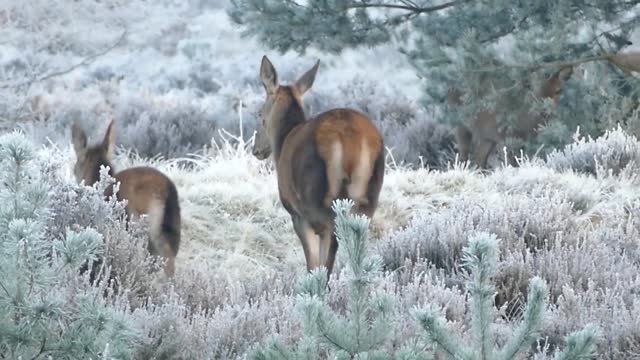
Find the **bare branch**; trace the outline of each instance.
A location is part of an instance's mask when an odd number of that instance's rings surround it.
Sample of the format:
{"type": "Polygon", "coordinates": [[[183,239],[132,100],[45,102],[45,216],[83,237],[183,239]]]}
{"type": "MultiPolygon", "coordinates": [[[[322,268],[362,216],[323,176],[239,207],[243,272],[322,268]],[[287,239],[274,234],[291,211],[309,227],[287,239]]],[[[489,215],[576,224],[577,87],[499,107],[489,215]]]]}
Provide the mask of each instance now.
{"type": "Polygon", "coordinates": [[[611,55],[608,59],[612,64],[620,69],[627,74],[631,72],[640,72],[640,52],[630,52],[626,53],[622,53],[611,55]]]}
{"type": "Polygon", "coordinates": [[[559,68],[576,66],[585,63],[599,61],[604,60],[611,61],[613,54],[603,54],[601,55],[587,57],[575,60],[565,61],[556,61],[539,63],[531,64],[506,64],[496,67],[490,67],[475,69],[470,71],[477,72],[490,72],[502,70],[506,68],[516,68],[533,70],[537,70],[543,68],[549,68],[554,67],[559,68]]]}
{"type": "Polygon", "coordinates": [[[457,5],[464,2],[464,0],[455,0],[449,2],[438,5],[427,7],[422,7],[411,5],[407,2],[403,1],[403,5],[397,4],[371,3],[354,4],[347,6],[347,9],[368,8],[383,8],[403,10],[408,11],[412,13],[418,14],[425,13],[434,12],[446,9],[457,5]]]}
{"type": "Polygon", "coordinates": [[[81,61],[64,70],[56,71],[47,74],[18,83],[10,84],[4,84],[0,86],[0,89],[15,88],[26,86],[31,86],[32,84],[60,76],[65,75],[81,67],[86,66],[90,64],[100,57],[103,56],[112,50],[117,47],[123,42],[129,32],[125,29],[119,38],[111,45],[104,49],[85,58],[81,61]]]}

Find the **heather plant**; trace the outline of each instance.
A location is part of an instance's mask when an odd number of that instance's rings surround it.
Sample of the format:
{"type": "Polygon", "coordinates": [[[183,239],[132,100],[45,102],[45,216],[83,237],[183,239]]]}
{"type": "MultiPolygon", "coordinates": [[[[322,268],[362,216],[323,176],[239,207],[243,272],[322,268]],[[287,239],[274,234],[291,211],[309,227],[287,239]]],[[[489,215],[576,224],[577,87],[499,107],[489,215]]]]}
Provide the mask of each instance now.
{"type": "MultiPolygon", "coordinates": [[[[528,280],[537,275],[547,283],[550,306],[541,334],[547,345],[554,347],[561,346],[565,335],[592,322],[602,330],[597,354],[607,359],[626,358],[638,348],[640,338],[627,319],[638,311],[635,289],[640,279],[635,269],[640,258],[636,239],[639,230],[635,216],[637,204],[634,179],[620,176],[597,178],[572,172],[557,173],[537,162],[524,162],[520,168],[504,168],[489,176],[480,176],[464,171],[433,172],[428,176],[412,173],[399,185],[411,190],[420,179],[427,179],[428,195],[420,201],[432,201],[436,206],[415,212],[407,226],[387,235],[376,244],[376,253],[384,259],[385,268],[396,273],[418,274],[422,271],[432,275],[425,281],[457,288],[462,286],[459,265],[466,239],[478,232],[494,232],[500,239],[500,264],[495,274],[496,292],[494,300],[502,318],[512,320],[522,316],[522,305],[529,295],[528,280]]],[[[444,306],[449,321],[461,321],[459,299],[453,291],[447,297],[455,299],[453,307],[444,306]]],[[[400,277],[394,282],[413,289],[417,274],[405,279],[400,277]]]]}
{"type": "MultiPolygon", "coordinates": [[[[148,224],[145,217],[135,220],[128,218],[125,207],[127,202],[117,200],[115,196],[105,198],[104,193],[106,188],[114,185],[115,181],[108,173],[108,168],[102,167],[100,173],[100,180],[90,187],[71,182],[54,171],[48,173],[51,182],[58,190],[50,195],[50,207],[54,214],[48,219],[45,237],[50,238],[58,238],[68,228],[72,229],[89,227],[99,232],[103,238],[103,252],[92,270],[92,278],[109,277],[117,288],[125,290],[131,305],[136,306],[154,291],[154,279],[162,264],[161,259],[150,255],[148,251],[148,224]]],[[[114,189],[117,193],[118,185],[114,189]]]]}
{"type": "Polygon", "coordinates": [[[640,162],[640,144],[635,136],[628,133],[619,126],[614,129],[608,130],[600,137],[594,138],[587,136],[580,137],[577,133],[574,137],[574,142],[561,149],[555,150],[547,156],[546,165],[558,171],[571,170],[596,175],[604,175],[611,174],[618,175],[623,172],[631,174],[637,171],[637,167],[640,162]]]}
{"type": "MultiPolygon", "coordinates": [[[[344,296],[344,312],[333,310],[329,305],[334,299],[328,298],[326,274],[323,270],[317,270],[306,276],[299,284],[296,306],[304,318],[305,337],[290,346],[275,338],[271,338],[266,345],[258,346],[251,355],[253,359],[315,359],[324,358],[427,359],[438,353],[453,359],[511,359],[534,352],[532,345],[540,336],[544,321],[547,293],[547,286],[541,278],[535,277],[529,281],[528,298],[523,310],[521,323],[509,331],[512,335],[509,339],[504,339],[505,330],[498,333],[502,336],[497,347],[497,329],[503,325],[493,324],[498,312],[494,308],[496,289],[493,282],[498,266],[498,250],[496,236],[481,232],[470,237],[468,245],[463,248],[462,264],[469,304],[471,343],[465,345],[456,332],[447,328],[447,322],[438,313],[439,304],[423,310],[414,309],[413,314],[426,334],[426,344],[412,339],[415,334],[399,339],[402,343],[392,351],[386,343],[392,340],[392,324],[399,325],[391,316],[398,313],[392,310],[396,305],[389,292],[376,290],[374,286],[381,280],[381,258],[366,256],[366,239],[367,219],[349,214],[352,204],[348,201],[339,200],[333,203],[336,214],[336,230],[341,248],[345,251],[344,260],[347,265],[340,283],[346,284],[344,296]]],[[[589,358],[594,355],[599,332],[590,325],[566,337],[566,350],[555,352],[555,359],[576,359],[589,358]]],[[[540,356],[546,356],[544,351],[540,356]]]]}
{"type": "Polygon", "coordinates": [[[89,357],[118,358],[131,358],[133,345],[139,340],[134,325],[125,315],[126,310],[113,296],[111,304],[101,298],[101,292],[111,290],[103,285],[101,289],[90,285],[87,279],[78,276],[79,269],[86,263],[91,264],[104,254],[104,244],[102,236],[91,228],[67,229],[58,237],[50,238],[45,237],[47,222],[51,216],[50,195],[52,189],[46,178],[41,175],[35,161],[35,150],[22,134],[15,132],[0,137],[0,159],[2,166],[0,196],[3,204],[0,216],[0,357],[15,359],[22,358],[39,359],[52,358],[69,359],[89,357]]]}

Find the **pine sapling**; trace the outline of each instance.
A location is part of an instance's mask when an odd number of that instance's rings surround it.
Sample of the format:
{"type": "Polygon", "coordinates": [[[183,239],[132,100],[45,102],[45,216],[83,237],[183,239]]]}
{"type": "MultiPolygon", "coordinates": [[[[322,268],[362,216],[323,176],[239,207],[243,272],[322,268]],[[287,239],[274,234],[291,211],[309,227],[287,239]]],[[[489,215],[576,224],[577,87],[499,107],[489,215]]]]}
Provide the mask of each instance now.
{"type": "MultiPolygon", "coordinates": [[[[470,330],[472,340],[470,344],[463,341],[452,330],[447,328],[446,320],[433,309],[420,310],[416,312],[417,319],[426,332],[427,338],[434,346],[436,351],[451,359],[490,360],[508,360],[517,358],[530,350],[532,344],[537,338],[541,329],[546,305],[547,290],[546,285],[542,279],[535,277],[529,283],[527,303],[523,312],[523,318],[513,335],[500,350],[496,347],[493,327],[495,312],[493,305],[495,292],[495,286],[492,281],[496,271],[498,241],[494,234],[480,233],[469,239],[469,245],[463,249],[464,254],[463,263],[466,268],[466,287],[469,297],[472,321],[470,330]]],[[[598,332],[593,326],[587,326],[586,328],[569,336],[567,340],[567,349],[558,355],[556,359],[585,359],[593,356],[598,332]]]]}
{"type": "Polygon", "coordinates": [[[78,274],[82,264],[96,259],[102,254],[104,246],[102,236],[93,229],[69,230],[60,238],[49,239],[45,237],[45,225],[51,213],[47,203],[52,190],[35,163],[35,152],[32,145],[22,134],[15,132],[0,137],[0,255],[0,358],[23,359],[49,359],[100,358],[108,343],[111,358],[131,358],[138,337],[123,308],[104,302],[98,289],[92,287],[78,274]]]}
{"type": "Polygon", "coordinates": [[[299,343],[296,350],[291,350],[274,340],[267,345],[256,350],[252,355],[254,359],[316,359],[323,350],[338,359],[368,358],[385,359],[391,356],[379,350],[391,331],[390,316],[392,301],[388,295],[375,293],[372,288],[382,268],[381,258],[375,257],[368,257],[366,244],[369,221],[366,217],[351,214],[354,203],[350,200],[336,200],[333,206],[336,216],[336,233],[341,254],[347,267],[345,274],[347,278],[348,296],[345,316],[340,315],[329,307],[325,300],[327,289],[327,278],[325,269],[315,270],[301,280],[298,286],[298,308],[303,315],[306,338],[299,343]]]}

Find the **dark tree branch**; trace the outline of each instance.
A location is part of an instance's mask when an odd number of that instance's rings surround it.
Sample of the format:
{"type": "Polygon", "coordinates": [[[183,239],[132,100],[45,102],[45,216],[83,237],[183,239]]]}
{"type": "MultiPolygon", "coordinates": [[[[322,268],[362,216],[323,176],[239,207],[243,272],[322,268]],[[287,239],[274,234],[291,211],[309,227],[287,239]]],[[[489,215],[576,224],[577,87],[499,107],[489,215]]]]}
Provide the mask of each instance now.
{"type": "Polygon", "coordinates": [[[411,3],[407,1],[401,1],[404,5],[396,4],[372,3],[355,4],[347,6],[347,9],[370,8],[382,8],[402,10],[417,14],[434,12],[446,9],[460,4],[466,1],[462,0],[455,0],[449,2],[438,5],[427,7],[421,7],[411,3]]]}
{"type": "Polygon", "coordinates": [[[506,68],[516,68],[533,70],[537,70],[542,68],[546,68],[557,67],[555,68],[571,67],[586,63],[605,60],[610,62],[619,67],[621,66],[614,62],[614,55],[607,53],[604,54],[582,58],[574,60],[556,61],[528,64],[506,64],[496,67],[491,67],[475,69],[470,71],[477,72],[490,72],[502,70],[506,68]]]}

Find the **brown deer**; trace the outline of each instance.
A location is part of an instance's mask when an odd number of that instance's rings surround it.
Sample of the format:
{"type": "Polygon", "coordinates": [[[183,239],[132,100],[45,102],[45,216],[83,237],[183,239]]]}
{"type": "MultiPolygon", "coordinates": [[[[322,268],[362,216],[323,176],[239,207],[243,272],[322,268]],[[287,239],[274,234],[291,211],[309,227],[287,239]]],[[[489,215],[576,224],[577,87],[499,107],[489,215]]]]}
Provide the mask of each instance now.
{"type": "MultiPolygon", "coordinates": [[[[513,137],[526,140],[535,134],[536,130],[548,120],[549,114],[524,110],[520,111],[514,128],[507,131],[500,131],[496,120],[500,110],[484,110],[477,113],[469,126],[462,125],[456,126],[455,133],[460,162],[468,161],[472,146],[474,151],[474,160],[476,165],[483,169],[487,169],[487,160],[495,148],[502,148],[506,137],[513,137]]],[[[573,67],[564,67],[548,78],[536,92],[537,97],[543,99],[551,99],[555,107],[558,105],[561,91],[565,83],[571,76],[573,72],[573,67]]],[[[447,101],[449,105],[462,105],[462,93],[454,88],[450,88],[447,95],[447,101]]],[[[510,164],[514,165],[513,159],[509,157],[510,164]]],[[[498,109],[502,106],[498,104],[498,109]]]]}
{"type": "Polygon", "coordinates": [[[265,55],[261,61],[260,76],[266,92],[266,99],[260,112],[261,124],[258,130],[253,149],[254,156],[262,161],[272,155],[276,166],[279,195],[282,204],[291,217],[294,229],[302,244],[308,271],[325,265],[328,275],[332,271],[338,246],[334,231],[334,214],[331,208],[333,199],[350,197],[355,203],[354,212],[372,217],[376,209],[384,175],[383,139],[375,126],[367,116],[355,110],[340,108],[323,112],[308,120],[303,109],[302,96],[312,87],[319,65],[319,61],[292,85],[279,85],[277,71],[265,55]]]}
{"type": "MultiPolygon", "coordinates": [[[[107,129],[106,135],[101,143],[92,147],[87,146],[87,137],[85,133],[77,123],[72,124],[72,139],[77,159],[74,168],[74,174],[78,182],[84,181],[85,185],[91,186],[100,179],[99,171],[101,166],[109,166],[109,174],[121,185],[117,194],[117,200],[127,199],[127,212],[129,216],[148,215],[150,224],[149,231],[150,239],[148,247],[151,254],[162,256],[166,260],[165,269],[166,275],[173,276],[175,272],[175,258],[178,252],[180,243],[181,219],[178,194],[175,185],[166,175],[151,167],[135,167],[115,172],[111,160],[113,154],[115,142],[115,124],[112,120],[107,129]]],[[[109,186],[105,192],[105,196],[113,196],[113,187],[109,186]]]]}

